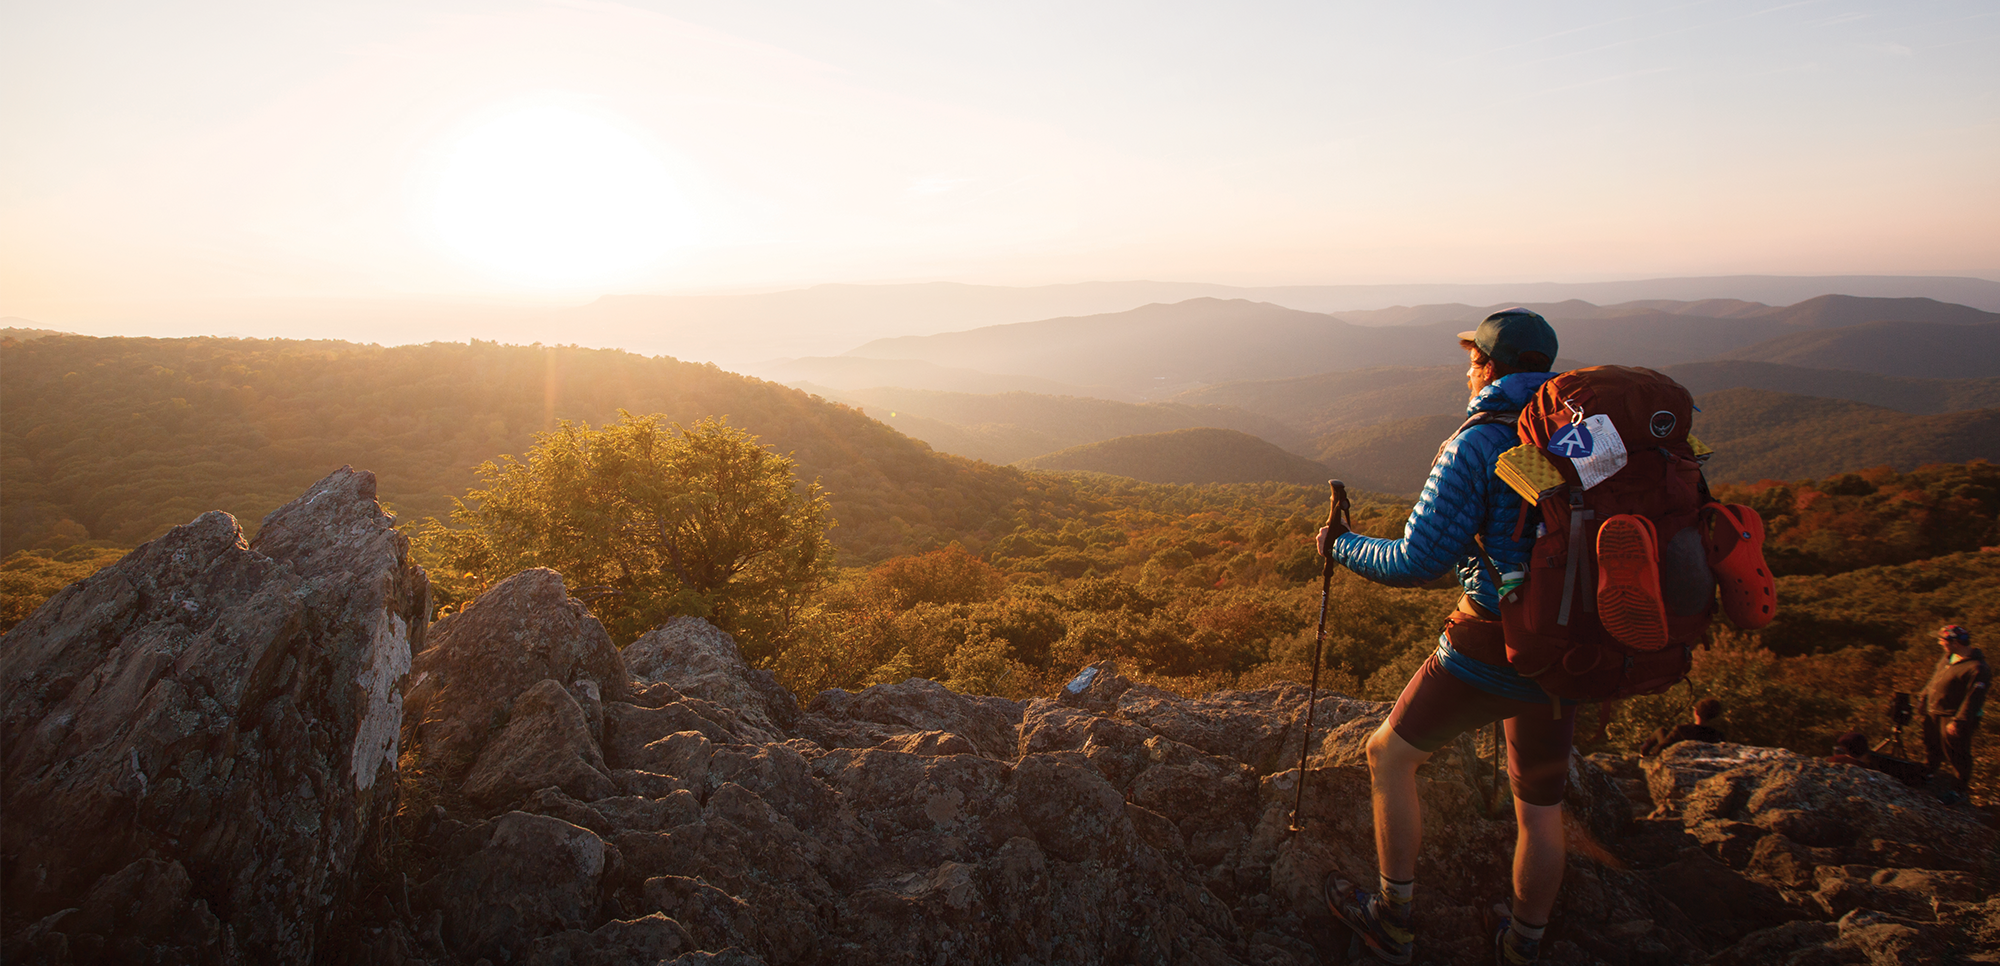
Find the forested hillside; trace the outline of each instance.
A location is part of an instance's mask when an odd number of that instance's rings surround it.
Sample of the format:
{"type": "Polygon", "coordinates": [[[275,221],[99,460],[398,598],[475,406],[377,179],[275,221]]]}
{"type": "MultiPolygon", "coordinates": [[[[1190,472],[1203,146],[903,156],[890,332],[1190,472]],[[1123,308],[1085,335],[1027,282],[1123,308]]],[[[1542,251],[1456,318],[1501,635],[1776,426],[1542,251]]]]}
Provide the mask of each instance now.
{"type": "MultiPolygon", "coordinates": [[[[1042,518],[972,554],[957,548],[888,561],[831,589],[817,629],[820,636],[779,658],[780,673],[801,693],[919,675],[1014,695],[1045,694],[1085,660],[1113,656],[1147,679],[1188,692],[1308,677],[1320,569],[1308,537],[1325,513],[1324,488],[1268,485],[1168,487],[1098,478],[1072,481],[1080,516],[1042,518]]],[[[1779,578],[1779,615],[1769,629],[1745,635],[1718,620],[1714,649],[1697,651],[1693,684],[1619,706],[1601,747],[1633,749],[1659,726],[1686,719],[1688,705],[1705,694],[1723,699],[1731,740],[1824,754],[1833,737],[1854,727],[1882,737],[1881,709],[1892,691],[1919,689],[1937,658],[1934,630],[1946,621],[1967,624],[1986,646],[2000,630],[2000,572],[1992,549],[2000,538],[2000,467],[1979,461],[1899,473],[1883,467],[1814,481],[1718,487],[1718,499],[1755,505],[1768,523],[1768,559],[1779,578]]],[[[1333,581],[1323,682],[1336,691],[1391,700],[1435,643],[1436,627],[1458,592],[1449,576],[1425,589],[1399,590],[1367,584],[1341,571],[1333,581]]],[[[1399,536],[1409,507],[1402,501],[1363,494],[1357,505],[1357,530],[1376,536],[1399,536]]],[[[1988,795],[2000,764],[2000,738],[1982,733],[1977,747],[1988,795]]]]}
{"type": "Polygon", "coordinates": [[[609,350],[446,343],[388,348],[347,343],[216,339],[104,339],[60,336],[0,343],[0,414],[0,529],[5,552],[94,541],[127,548],[210,509],[227,509],[252,532],[261,517],[342,463],[377,472],[383,499],[407,520],[444,515],[473,482],[473,466],[505,453],[519,453],[562,418],[602,424],[624,410],[688,422],[719,415],[796,460],[805,482],[818,477],[834,502],[836,544],[854,561],[1012,527],[1012,514],[1037,498],[1032,480],[1015,471],[939,454],[849,407],[709,366],[609,350]]]}
{"type": "Polygon", "coordinates": [[[1106,399],[1129,399],[1135,397],[1116,390],[1078,386],[1047,379],[957,367],[947,367],[920,360],[874,359],[840,356],[799,358],[750,368],[750,374],[788,385],[850,390],[889,386],[906,389],[986,394],[1025,392],[1056,396],[1093,396],[1106,399]]]}
{"type": "MultiPolygon", "coordinates": [[[[965,690],[1016,695],[1044,693],[1086,661],[1117,656],[1134,674],[1186,692],[1309,676],[1319,566],[1308,539],[1325,514],[1324,485],[1247,484],[1175,486],[1025,472],[942,457],[853,410],[708,367],[610,352],[478,344],[405,347],[215,340],[108,340],[56,337],[4,345],[5,528],[13,553],[0,568],[5,623],[158,529],[219,507],[254,522],[291,488],[344,461],[379,472],[382,493],[410,519],[440,511],[472,484],[471,465],[501,452],[523,452],[533,433],[563,417],[604,419],[620,406],[692,419],[722,412],[828,482],[845,560],[768,663],[797,692],[929,676],[965,690]]],[[[1984,460],[1899,471],[1885,467],[1796,482],[1719,487],[1720,498],[1757,506],[1770,525],[1769,559],[1780,578],[1780,617],[1759,635],[1719,631],[1715,650],[1699,652],[1693,687],[1620,708],[1607,741],[1629,748],[1704,692],[1724,698],[1732,738],[1819,753],[1836,733],[1861,725],[1879,734],[1878,709],[1889,691],[1915,689],[1934,660],[1934,627],[1955,620],[1988,635],[2000,622],[1991,550],[2000,543],[2000,471],[1984,460]]],[[[1437,620],[1456,594],[1447,579],[1427,589],[1383,589],[1340,574],[1334,581],[1323,681],[1339,691],[1387,700],[1432,647],[1437,620]]],[[[1381,537],[1400,534],[1408,500],[1360,494],[1356,529],[1381,537]]],[[[1818,446],[1850,467],[1877,464],[1878,446],[1818,446]]],[[[1757,449],[1710,422],[1725,454],[1757,449]]],[[[1725,424],[1730,407],[1707,399],[1704,417],[1725,424]]],[[[1992,775],[1995,741],[1985,735],[1978,752],[1992,775]]],[[[1423,432],[1424,458],[1442,433],[1423,432]]]]}
{"type": "Polygon", "coordinates": [[[1104,473],[1155,483],[1250,483],[1267,481],[1306,484],[1326,479],[1325,466],[1286,451],[1258,437],[1230,429],[1199,427],[1160,433],[1127,436],[1086,444],[1018,462],[1023,468],[1104,473]]]}
{"type": "MultiPolygon", "coordinates": [[[[1888,466],[1907,471],[1928,463],[2000,458],[2000,407],[1920,416],[1856,402],[1750,389],[1730,389],[1696,396],[1695,434],[1716,450],[1705,471],[1711,482],[1748,482],[1768,479],[1791,480],[1828,475],[1863,466],[1888,466]]],[[[1378,491],[1414,494],[1421,486],[1439,444],[1464,418],[1456,413],[1402,419],[1329,434],[1315,442],[1320,460],[1341,476],[1378,491]]]]}
{"type": "Polygon", "coordinates": [[[1137,404],[1098,398],[1014,392],[981,395],[968,390],[947,392],[908,388],[876,388],[847,391],[824,389],[826,397],[859,406],[871,416],[912,437],[923,440],[938,450],[1001,464],[1102,440],[1195,427],[1214,427],[1241,431],[1295,451],[1306,444],[1306,436],[1280,420],[1235,407],[1168,402],[1137,404]]]}
{"type": "Polygon", "coordinates": [[[2000,407],[2000,378],[1945,379],[1882,375],[1850,369],[1825,369],[1752,361],[1715,361],[1662,367],[1662,371],[1698,396],[1727,389],[1753,389],[1857,402],[1911,414],[1933,414],[2000,407]]]}
{"type": "Polygon", "coordinates": [[[1305,377],[1227,382],[1188,391],[1172,397],[1172,401],[1194,405],[1232,406],[1277,419],[1316,437],[1395,420],[1463,412],[1467,393],[1463,366],[1443,365],[1418,367],[1380,367],[1323,373],[1305,377]]]}
{"type": "Polygon", "coordinates": [[[1858,466],[1892,466],[1905,471],[1932,462],[1959,462],[2000,457],[2000,408],[1916,416],[1860,403],[1749,389],[1733,389],[1697,396],[1696,433],[1718,451],[1710,463],[1710,479],[1720,481],[1793,479],[1834,474],[1858,466]]]}

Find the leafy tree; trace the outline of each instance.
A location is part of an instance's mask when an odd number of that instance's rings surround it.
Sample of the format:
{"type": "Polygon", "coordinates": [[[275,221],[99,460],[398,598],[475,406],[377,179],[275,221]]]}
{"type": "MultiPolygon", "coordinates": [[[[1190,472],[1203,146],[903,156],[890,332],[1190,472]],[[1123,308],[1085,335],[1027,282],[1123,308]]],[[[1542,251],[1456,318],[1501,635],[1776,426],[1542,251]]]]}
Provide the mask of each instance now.
{"type": "Polygon", "coordinates": [[[41,551],[19,551],[0,561],[0,632],[4,632],[29,617],[49,598],[69,584],[87,578],[101,568],[113,564],[125,555],[126,551],[94,545],[75,545],[57,552],[41,551]]]}
{"type": "Polygon", "coordinates": [[[969,554],[960,544],[955,542],[943,548],[926,553],[895,558],[878,565],[871,574],[871,589],[893,607],[902,608],[921,603],[970,603],[991,598],[1004,585],[1004,578],[990,565],[969,554]]]}
{"type": "Polygon", "coordinates": [[[791,460],[762,448],[753,436],[712,419],[686,429],[659,416],[636,417],[621,411],[619,422],[596,429],[567,421],[539,436],[524,460],[505,456],[476,470],[487,487],[472,490],[452,514],[456,529],[428,519],[419,531],[419,550],[447,599],[467,600],[487,585],[527,567],[547,566],[563,574],[572,594],[586,601],[618,642],[628,641],[673,615],[705,616],[737,637],[753,661],[774,656],[791,631],[798,613],[824,575],[829,561],[827,504],[816,483],[798,488],[791,460]]]}

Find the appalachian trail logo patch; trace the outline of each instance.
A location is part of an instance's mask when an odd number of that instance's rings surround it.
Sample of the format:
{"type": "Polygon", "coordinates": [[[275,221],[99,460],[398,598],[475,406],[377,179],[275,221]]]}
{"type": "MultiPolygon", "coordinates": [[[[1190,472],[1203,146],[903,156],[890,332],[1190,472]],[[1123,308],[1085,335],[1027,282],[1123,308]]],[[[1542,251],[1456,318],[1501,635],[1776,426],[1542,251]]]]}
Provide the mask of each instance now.
{"type": "Polygon", "coordinates": [[[1574,422],[1562,428],[1546,448],[1553,454],[1571,459],[1586,458],[1593,453],[1595,446],[1595,439],[1582,422],[1574,422]]]}
{"type": "Polygon", "coordinates": [[[1622,469],[1628,461],[1627,448],[1608,415],[1600,414],[1576,420],[1558,429],[1546,448],[1551,454],[1569,459],[1574,466],[1585,489],[1591,488],[1622,469]]]}

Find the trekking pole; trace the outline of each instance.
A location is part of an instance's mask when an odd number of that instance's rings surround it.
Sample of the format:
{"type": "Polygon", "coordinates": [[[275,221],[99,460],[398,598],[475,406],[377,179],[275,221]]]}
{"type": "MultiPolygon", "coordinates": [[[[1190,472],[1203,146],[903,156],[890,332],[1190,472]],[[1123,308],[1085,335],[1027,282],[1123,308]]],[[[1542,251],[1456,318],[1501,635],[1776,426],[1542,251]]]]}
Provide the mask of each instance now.
{"type": "MultiPolygon", "coordinates": [[[[1307,761],[1312,733],[1321,651],[1326,627],[1331,581],[1335,566],[1329,554],[1323,553],[1322,589],[1318,621],[1313,651],[1312,675],[1308,701],[1305,733],[1302,741],[1298,782],[1289,830],[1294,833],[1301,831],[1300,819],[1307,772],[1307,761]]],[[[1330,480],[1330,509],[1326,525],[1329,529],[1337,522],[1351,530],[1350,506],[1344,483],[1338,480],[1330,480]]]]}

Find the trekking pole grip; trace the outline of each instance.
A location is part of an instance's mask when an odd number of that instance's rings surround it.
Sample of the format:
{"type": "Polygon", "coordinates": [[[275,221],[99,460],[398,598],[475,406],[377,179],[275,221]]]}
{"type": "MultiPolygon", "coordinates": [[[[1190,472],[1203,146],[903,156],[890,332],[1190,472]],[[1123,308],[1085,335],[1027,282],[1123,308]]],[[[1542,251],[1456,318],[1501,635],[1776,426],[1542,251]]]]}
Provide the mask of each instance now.
{"type": "MultiPolygon", "coordinates": [[[[1351,530],[1350,504],[1346,491],[1346,486],[1343,481],[1337,479],[1328,481],[1330,492],[1329,515],[1325,525],[1329,530],[1337,524],[1351,530]]],[[[1333,556],[1329,553],[1323,556],[1323,572],[1321,576],[1330,578],[1334,570],[1333,556]]]]}

